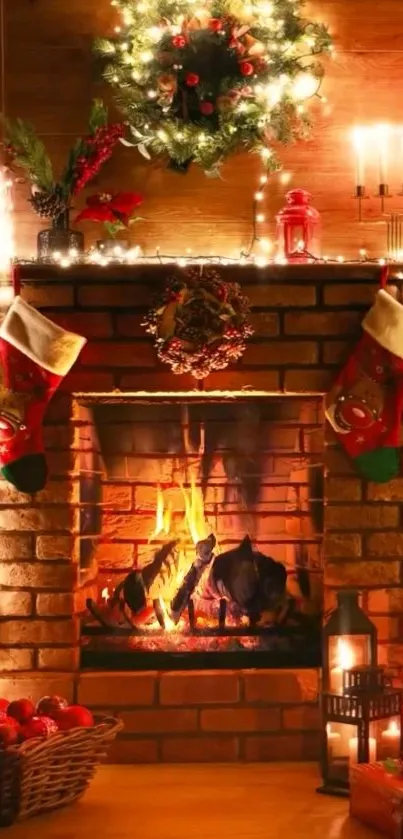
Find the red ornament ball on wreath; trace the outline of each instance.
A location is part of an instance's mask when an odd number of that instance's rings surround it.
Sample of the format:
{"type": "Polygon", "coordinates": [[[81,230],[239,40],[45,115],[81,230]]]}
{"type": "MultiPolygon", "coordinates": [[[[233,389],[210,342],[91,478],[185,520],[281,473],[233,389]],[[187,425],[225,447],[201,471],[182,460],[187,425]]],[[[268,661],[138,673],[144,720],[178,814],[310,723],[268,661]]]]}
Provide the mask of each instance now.
{"type": "Polygon", "coordinates": [[[54,734],[58,733],[58,725],[54,720],[46,716],[35,716],[20,728],[24,740],[40,737],[48,737],[54,734]]]}
{"type": "Polygon", "coordinates": [[[247,61],[242,61],[239,66],[240,71],[243,76],[248,77],[252,75],[255,71],[254,65],[251,62],[247,61]]]}
{"type": "Polygon", "coordinates": [[[199,84],[200,78],[196,73],[189,72],[186,76],[186,83],[188,87],[195,87],[199,84]]]}
{"type": "Polygon", "coordinates": [[[175,35],[172,39],[172,44],[175,48],[180,49],[185,47],[187,43],[187,39],[184,35],[178,34],[179,35],[175,35]]]}
{"type": "Polygon", "coordinates": [[[200,103],[200,112],[205,116],[211,116],[214,112],[214,104],[208,101],[204,101],[200,103]]]}
{"type": "Polygon", "coordinates": [[[208,22],[208,28],[213,32],[219,32],[222,30],[223,26],[222,20],[219,18],[210,18],[208,22]]]}

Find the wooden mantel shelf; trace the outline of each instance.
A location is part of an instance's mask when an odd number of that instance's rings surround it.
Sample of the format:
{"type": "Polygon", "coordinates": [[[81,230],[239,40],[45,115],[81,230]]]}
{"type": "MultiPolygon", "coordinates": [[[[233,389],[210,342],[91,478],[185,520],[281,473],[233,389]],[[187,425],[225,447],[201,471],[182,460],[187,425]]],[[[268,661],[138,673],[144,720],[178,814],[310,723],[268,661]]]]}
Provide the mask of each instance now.
{"type": "MultiPolygon", "coordinates": [[[[274,283],[331,282],[378,282],[381,268],[378,262],[351,262],[339,263],[320,263],[297,265],[270,265],[263,268],[248,264],[211,265],[229,280],[233,278],[246,284],[270,282],[274,283]]],[[[48,282],[52,280],[62,283],[100,282],[104,283],[115,282],[125,283],[149,281],[154,277],[157,281],[173,273],[179,273],[185,270],[174,263],[161,264],[155,261],[128,264],[110,264],[104,267],[94,264],[77,264],[64,268],[51,264],[21,263],[21,282],[36,283],[48,282]]],[[[391,277],[396,277],[403,269],[403,264],[395,263],[390,268],[391,277]]]]}

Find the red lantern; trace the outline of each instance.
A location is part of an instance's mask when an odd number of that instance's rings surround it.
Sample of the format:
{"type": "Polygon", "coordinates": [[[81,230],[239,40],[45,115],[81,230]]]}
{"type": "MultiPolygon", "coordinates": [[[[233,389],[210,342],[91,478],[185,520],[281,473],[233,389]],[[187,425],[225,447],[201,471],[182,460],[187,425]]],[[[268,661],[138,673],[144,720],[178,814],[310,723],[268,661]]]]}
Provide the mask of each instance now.
{"type": "Polygon", "coordinates": [[[311,194],[302,189],[296,189],[287,193],[286,197],[287,205],[276,214],[277,230],[277,239],[279,250],[279,255],[291,262],[307,262],[313,257],[319,257],[319,232],[320,216],[318,211],[309,205],[311,194]]]}

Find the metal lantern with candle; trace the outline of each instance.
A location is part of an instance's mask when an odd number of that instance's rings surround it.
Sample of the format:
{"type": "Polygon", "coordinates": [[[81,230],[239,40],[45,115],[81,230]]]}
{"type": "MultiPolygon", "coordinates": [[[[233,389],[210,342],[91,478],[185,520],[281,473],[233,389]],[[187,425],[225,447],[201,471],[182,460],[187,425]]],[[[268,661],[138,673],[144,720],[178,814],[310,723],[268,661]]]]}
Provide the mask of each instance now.
{"type": "Polygon", "coordinates": [[[319,236],[320,222],[319,212],[309,204],[311,197],[310,193],[302,189],[295,189],[288,192],[286,196],[286,206],[280,210],[276,216],[279,257],[285,258],[290,262],[308,262],[311,258],[320,256],[320,240],[319,236]]]}
{"type": "Polygon", "coordinates": [[[376,666],[377,660],[377,635],[376,628],[360,607],[357,591],[344,590],[337,593],[337,607],[331,614],[323,630],[322,670],[323,692],[337,693],[342,694],[342,675],[344,670],[348,670],[355,666],[376,666]]]}
{"type": "Polygon", "coordinates": [[[338,795],[349,795],[349,775],[351,767],[358,763],[371,763],[389,757],[398,757],[402,752],[403,743],[402,738],[402,691],[388,686],[383,669],[376,667],[365,666],[343,671],[342,694],[323,693],[322,698],[323,730],[322,755],[322,765],[323,785],[318,791],[338,795]]]}

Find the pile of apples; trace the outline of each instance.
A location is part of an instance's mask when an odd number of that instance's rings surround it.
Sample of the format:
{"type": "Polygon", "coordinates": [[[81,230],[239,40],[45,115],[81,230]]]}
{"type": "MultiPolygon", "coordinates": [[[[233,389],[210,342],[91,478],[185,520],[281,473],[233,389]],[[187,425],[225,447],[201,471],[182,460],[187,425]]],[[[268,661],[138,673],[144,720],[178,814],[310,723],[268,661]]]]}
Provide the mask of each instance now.
{"type": "Polygon", "coordinates": [[[44,696],[36,705],[29,699],[25,698],[9,702],[5,699],[0,699],[0,750],[15,745],[29,739],[41,737],[45,738],[57,733],[79,727],[91,727],[95,724],[92,714],[86,707],[78,705],[69,705],[66,699],[60,696],[44,696]]]}

